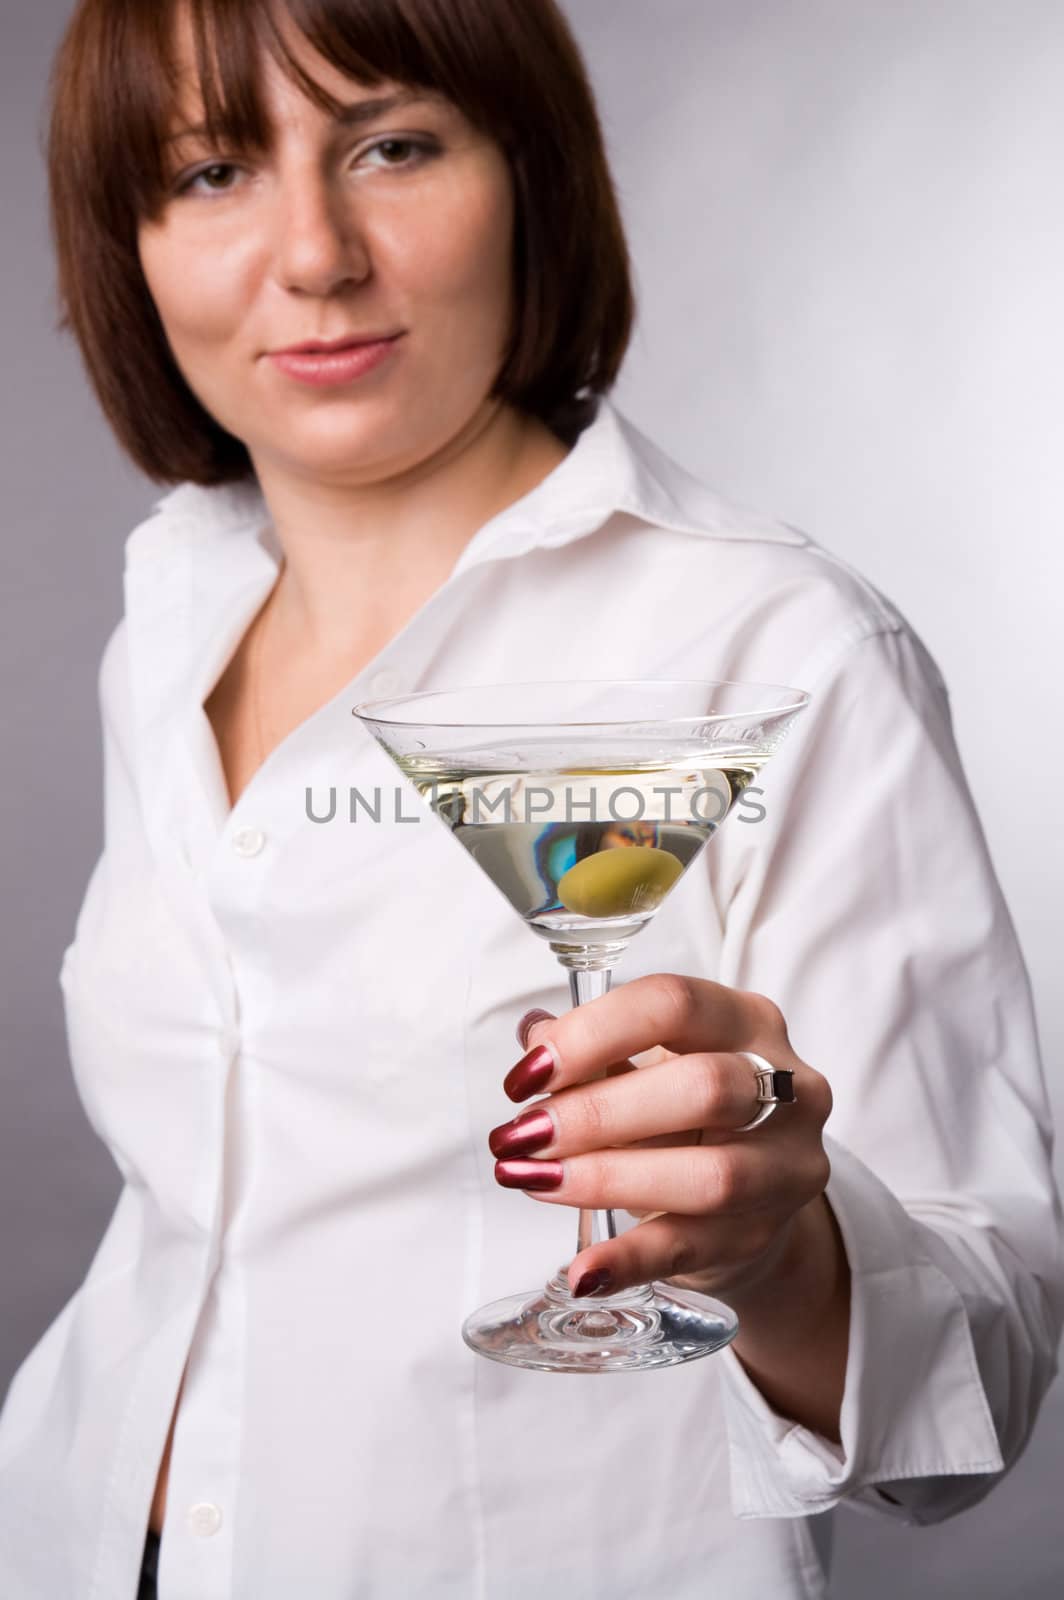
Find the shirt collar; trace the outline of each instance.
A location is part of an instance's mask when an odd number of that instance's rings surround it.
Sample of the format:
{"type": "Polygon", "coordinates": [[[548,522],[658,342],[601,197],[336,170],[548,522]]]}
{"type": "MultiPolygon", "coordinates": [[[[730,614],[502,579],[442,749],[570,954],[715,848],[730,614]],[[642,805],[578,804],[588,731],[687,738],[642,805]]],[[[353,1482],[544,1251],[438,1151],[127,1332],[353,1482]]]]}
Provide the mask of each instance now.
{"type": "MultiPolygon", "coordinates": [[[[463,551],[455,567],[455,575],[483,561],[519,556],[532,549],[562,546],[598,528],[615,513],[625,513],[653,525],[696,536],[730,540],[749,539],[796,545],[807,543],[805,536],[792,528],[722,499],[657,447],[605,397],[599,397],[594,415],[562,462],[531,491],[484,523],[463,551]]],[[[280,554],[261,489],[254,482],[213,487],[183,483],[156,502],[151,516],[131,533],[126,543],[126,561],[138,562],[250,535],[278,563],[280,554]]]]}

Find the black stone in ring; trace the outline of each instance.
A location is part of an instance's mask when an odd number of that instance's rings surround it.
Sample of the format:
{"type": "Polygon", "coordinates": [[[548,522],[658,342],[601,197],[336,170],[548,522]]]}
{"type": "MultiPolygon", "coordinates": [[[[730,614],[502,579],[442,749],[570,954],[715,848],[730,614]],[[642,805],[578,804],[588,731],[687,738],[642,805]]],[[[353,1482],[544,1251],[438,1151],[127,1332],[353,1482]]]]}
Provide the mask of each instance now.
{"type": "Polygon", "coordinates": [[[770,1093],[762,1097],[759,1092],[759,1099],[764,1098],[765,1100],[774,1099],[781,1103],[793,1103],[797,1100],[793,1082],[794,1072],[788,1069],[774,1069],[771,1075],[771,1084],[770,1093]]]}

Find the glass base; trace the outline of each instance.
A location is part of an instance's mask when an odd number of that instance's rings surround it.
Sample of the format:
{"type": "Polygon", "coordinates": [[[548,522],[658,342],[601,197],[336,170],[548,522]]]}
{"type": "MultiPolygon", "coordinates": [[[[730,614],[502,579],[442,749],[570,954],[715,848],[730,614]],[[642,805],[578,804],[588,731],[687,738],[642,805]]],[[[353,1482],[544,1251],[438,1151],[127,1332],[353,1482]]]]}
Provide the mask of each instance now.
{"type": "Polygon", "coordinates": [[[738,1332],[738,1319],[728,1306],[702,1295],[654,1284],[616,1293],[573,1300],[564,1272],[559,1271],[543,1291],[505,1297],[482,1307],[467,1318],[461,1331],[467,1345],[481,1355],[498,1362],[540,1371],[590,1373],[639,1371],[674,1365],[714,1353],[729,1344],[738,1332]]]}

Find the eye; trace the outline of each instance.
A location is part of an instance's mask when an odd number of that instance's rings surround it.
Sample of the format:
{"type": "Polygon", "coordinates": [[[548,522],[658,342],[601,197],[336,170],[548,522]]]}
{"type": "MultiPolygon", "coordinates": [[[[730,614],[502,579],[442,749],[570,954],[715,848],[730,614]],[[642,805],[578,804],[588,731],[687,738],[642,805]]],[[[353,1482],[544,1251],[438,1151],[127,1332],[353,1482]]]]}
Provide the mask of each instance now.
{"type": "Polygon", "coordinates": [[[385,158],[380,164],[387,168],[398,169],[419,165],[424,161],[439,153],[439,148],[434,141],[402,136],[392,136],[377,140],[363,151],[363,157],[379,153],[385,158]]]}
{"type": "Polygon", "coordinates": [[[195,186],[203,180],[206,184],[206,189],[197,192],[218,193],[225,193],[232,187],[231,183],[217,181],[220,177],[224,180],[236,173],[238,169],[232,163],[216,162],[207,165],[181,179],[176,186],[175,192],[181,194],[197,191],[195,186]]]}

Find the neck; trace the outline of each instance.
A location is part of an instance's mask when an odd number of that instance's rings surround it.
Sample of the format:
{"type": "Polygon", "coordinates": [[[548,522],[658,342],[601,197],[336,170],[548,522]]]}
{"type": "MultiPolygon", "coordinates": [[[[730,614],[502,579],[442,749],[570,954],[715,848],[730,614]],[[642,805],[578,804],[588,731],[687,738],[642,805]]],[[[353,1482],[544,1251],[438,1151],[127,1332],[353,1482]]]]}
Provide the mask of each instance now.
{"type": "Polygon", "coordinates": [[[283,552],[283,569],[272,600],[278,630],[290,648],[337,660],[379,649],[446,579],[465,546],[484,523],[532,490],[568,454],[566,446],[542,424],[496,401],[489,401],[454,438],[431,456],[371,482],[346,483],[293,476],[256,461],[260,484],[283,552]]]}

